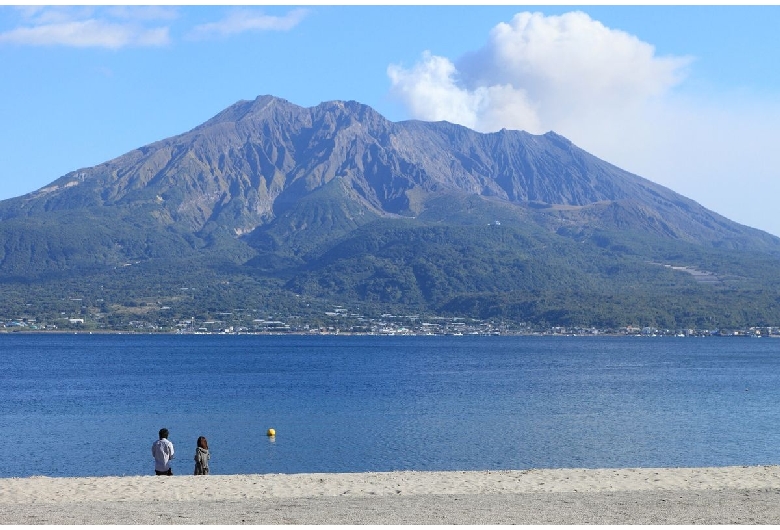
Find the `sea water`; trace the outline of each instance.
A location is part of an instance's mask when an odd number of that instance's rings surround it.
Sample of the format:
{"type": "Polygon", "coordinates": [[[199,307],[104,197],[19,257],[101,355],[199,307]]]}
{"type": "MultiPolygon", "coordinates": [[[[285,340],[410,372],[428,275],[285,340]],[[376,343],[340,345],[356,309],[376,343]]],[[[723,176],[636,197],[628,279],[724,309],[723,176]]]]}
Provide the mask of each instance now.
{"type": "Polygon", "coordinates": [[[0,477],[153,475],[152,445],[160,428],[168,428],[175,447],[174,474],[192,474],[197,436],[209,439],[212,474],[387,471],[396,470],[487,470],[571,467],[656,467],[780,464],[780,340],[765,338],[537,337],[452,337],[12,334],[0,335],[0,477]]]}

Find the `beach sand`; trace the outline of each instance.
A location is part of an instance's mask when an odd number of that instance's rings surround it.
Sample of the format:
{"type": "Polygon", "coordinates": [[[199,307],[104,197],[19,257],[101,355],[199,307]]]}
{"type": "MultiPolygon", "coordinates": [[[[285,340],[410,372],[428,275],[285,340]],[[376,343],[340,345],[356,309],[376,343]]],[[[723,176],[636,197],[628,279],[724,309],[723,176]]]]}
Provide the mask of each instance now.
{"type": "Polygon", "coordinates": [[[565,469],[541,469],[508,471],[340,473],[190,476],[157,477],[153,476],[67,478],[36,477],[0,479],[0,520],[5,524],[458,524],[780,524],[780,466],[707,468],[565,469]]]}

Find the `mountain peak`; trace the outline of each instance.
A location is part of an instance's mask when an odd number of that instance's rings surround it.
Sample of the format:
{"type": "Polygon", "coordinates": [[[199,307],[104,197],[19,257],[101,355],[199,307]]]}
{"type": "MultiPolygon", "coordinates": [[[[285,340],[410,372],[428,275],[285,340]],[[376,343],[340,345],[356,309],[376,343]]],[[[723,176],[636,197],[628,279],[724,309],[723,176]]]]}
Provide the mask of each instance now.
{"type": "Polygon", "coordinates": [[[252,100],[240,100],[222,111],[196,128],[197,129],[205,128],[219,123],[232,122],[237,122],[251,115],[260,114],[267,111],[272,108],[280,106],[287,107],[296,107],[295,105],[284,99],[269,95],[262,95],[252,100]]]}

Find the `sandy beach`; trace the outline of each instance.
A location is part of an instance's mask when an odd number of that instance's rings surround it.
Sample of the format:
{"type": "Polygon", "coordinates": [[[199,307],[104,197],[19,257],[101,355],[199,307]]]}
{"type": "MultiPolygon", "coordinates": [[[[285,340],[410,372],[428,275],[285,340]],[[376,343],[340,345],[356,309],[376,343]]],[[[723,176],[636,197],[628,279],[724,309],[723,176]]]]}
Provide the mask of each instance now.
{"type": "Polygon", "coordinates": [[[8,524],[482,524],[780,524],[780,466],[708,468],[548,469],[496,471],[343,473],[185,476],[162,477],[150,476],[70,478],[37,477],[0,479],[0,521],[8,524]]]}

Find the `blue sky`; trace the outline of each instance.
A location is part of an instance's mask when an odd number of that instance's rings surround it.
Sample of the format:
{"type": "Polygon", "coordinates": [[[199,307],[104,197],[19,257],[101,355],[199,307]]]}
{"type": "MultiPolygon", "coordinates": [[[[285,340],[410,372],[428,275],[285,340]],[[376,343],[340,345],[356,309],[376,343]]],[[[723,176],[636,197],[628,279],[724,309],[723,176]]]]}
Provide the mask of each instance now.
{"type": "Polygon", "coordinates": [[[189,130],[235,102],[270,93],[304,107],[335,99],[356,100],[371,106],[393,121],[408,119],[449,120],[487,133],[504,127],[538,133],[554,130],[597,156],[672,189],[733,220],[780,236],[780,215],[774,214],[780,192],[780,48],[776,31],[780,24],[780,6],[427,6],[170,6],[0,7],[0,200],[32,192],[70,171],[98,164],[138,147],[189,130]]]}

